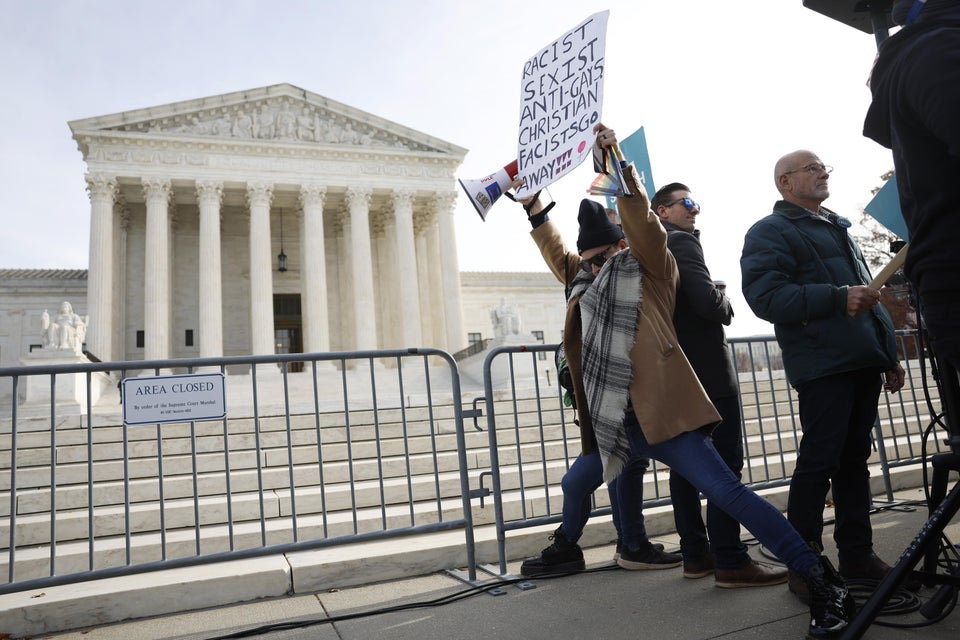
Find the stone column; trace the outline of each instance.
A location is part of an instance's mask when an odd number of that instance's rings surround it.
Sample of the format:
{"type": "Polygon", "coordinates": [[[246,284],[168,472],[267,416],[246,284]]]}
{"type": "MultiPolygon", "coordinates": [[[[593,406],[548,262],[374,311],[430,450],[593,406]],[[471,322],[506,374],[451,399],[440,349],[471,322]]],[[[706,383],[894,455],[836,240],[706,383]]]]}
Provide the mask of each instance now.
{"type": "Polygon", "coordinates": [[[393,201],[395,228],[395,252],[397,259],[396,272],[397,290],[399,294],[400,335],[401,347],[416,347],[423,346],[423,335],[421,331],[421,304],[417,276],[417,253],[413,217],[413,192],[405,189],[396,189],[393,194],[393,201]]]}
{"type": "Polygon", "coordinates": [[[452,192],[443,192],[435,194],[433,201],[438,220],[439,242],[441,248],[439,270],[441,272],[445,323],[446,347],[449,352],[456,353],[467,346],[463,322],[461,287],[456,238],[454,212],[456,194],[452,192]]]}
{"type": "MultiPolygon", "coordinates": [[[[344,206],[333,212],[332,221],[332,231],[334,235],[334,240],[331,244],[333,249],[330,253],[332,259],[327,263],[328,272],[335,269],[337,274],[334,283],[336,287],[337,311],[335,324],[337,329],[337,338],[335,350],[342,351],[351,349],[356,343],[356,328],[354,318],[354,302],[353,270],[349,264],[351,225],[348,209],[344,206]]],[[[348,366],[353,362],[349,361],[348,366]]]]}
{"type": "Polygon", "coordinates": [[[427,231],[431,223],[431,217],[428,211],[418,210],[414,217],[417,275],[417,290],[419,295],[421,328],[421,341],[423,346],[434,347],[443,347],[435,341],[433,328],[436,317],[434,311],[437,307],[435,296],[439,295],[439,291],[431,291],[430,283],[431,279],[430,271],[432,267],[429,258],[429,244],[427,231]]]}
{"type": "Polygon", "coordinates": [[[91,202],[91,224],[90,228],[87,297],[87,310],[89,317],[88,331],[86,335],[87,350],[103,362],[114,360],[113,341],[113,293],[115,286],[113,279],[114,267],[114,211],[115,198],[118,192],[116,178],[100,174],[86,174],[87,188],[91,202]]]}
{"type": "Polygon", "coordinates": [[[301,304],[304,352],[328,352],[330,348],[330,337],[328,307],[323,208],[325,203],[326,187],[311,185],[302,185],[300,191],[300,200],[302,207],[301,226],[300,230],[302,251],[301,260],[301,304]]]}
{"type": "Polygon", "coordinates": [[[396,259],[392,243],[387,241],[388,233],[393,233],[392,220],[392,213],[384,207],[370,212],[371,242],[375,308],[377,315],[376,327],[378,348],[396,348],[400,343],[399,332],[401,320],[399,316],[399,292],[395,282],[396,259]]]}
{"type": "Polygon", "coordinates": [[[115,329],[112,341],[112,348],[113,358],[119,361],[130,360],[128,353],[127,298],[129,287],[127,276],[128,266],[127,236],[130,228],[130,213],[129,208],[122,194],[118,194],[114,208],[113,231],[114,235],[113,250],[115,258],[112,276],[115,290],[121,292],[119,297],[114,297],[113,325],[115,329]]]}
{"type": "Polygon", "coordinates": [[[443,281],[441,254],[442,250],[435,207],[431,206],[432,210],[430,220],[425,229],[428,273],[428,281],[432,303],[430,310],[433,316],[432,325],[432,343],[440,348],[446,348],[446,305],[444,300],[443,281]]]}
{"type": "Polygon", "coordinates": [[[373,294],[374,288],[373,281],[369,218],[369,207],[372,191],[371,187],[351,186],[346,190],[346,201],[349,212],[349,245],[350,249],[349,266],[352,271],[354,318],[356,339],[354,348],[358,350],[369,350],[376,349],[376,320],[373,294]]]}
{"type": "Polygon", "coordinates": [[[144,196],[146,202],[144,308],[144,360],[165,359],[170,358],[170,281],[169,258],[170,239],[169,204],[172,193],[170,180],[154,177],[143,177],[142,181],[144,196]]]}
{"type": "Polygon", "coordinates": [[[221,207],[223,195],[221,181],[197,181],[196,189],[199,211],[199,258],[198,262],[199,276],[199,357],[221,357],[223,353],[222,271],[221,250],[221,207]]]}
{"type": "Polygon", "coordinates": [[[250,315],[251,355],[270,355],[275,353],[275,344],[273,306],[273,286],[272,257],[270,233],[270,207],[273,195],[273,185],[256,183],[247,186],[247,197],[250,214],[249,258],[250,286],[250,315]]]}

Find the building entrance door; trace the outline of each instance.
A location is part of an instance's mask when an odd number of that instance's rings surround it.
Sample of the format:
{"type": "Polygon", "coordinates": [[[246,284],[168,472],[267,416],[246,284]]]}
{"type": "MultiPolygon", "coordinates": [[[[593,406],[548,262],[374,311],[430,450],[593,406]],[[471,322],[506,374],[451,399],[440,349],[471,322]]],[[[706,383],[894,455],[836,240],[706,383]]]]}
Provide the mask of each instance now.
{"type": "MultiPolygon", "coordinates": [[[[303,353],[301,306],[299,294],[274,294],[275,354],[303,353]]],[[[289,363],[288,371],[293,372],[303,371],[303,362],[289,363]]]]}

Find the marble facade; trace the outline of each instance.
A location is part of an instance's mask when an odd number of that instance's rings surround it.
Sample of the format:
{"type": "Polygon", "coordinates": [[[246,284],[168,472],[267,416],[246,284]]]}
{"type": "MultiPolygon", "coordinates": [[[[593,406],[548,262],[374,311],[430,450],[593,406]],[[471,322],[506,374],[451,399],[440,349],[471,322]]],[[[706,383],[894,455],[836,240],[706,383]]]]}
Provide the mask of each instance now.
{"type": "Polygon", "coordinates": [[[291,351],[328,351],[436,345],[454,354],[472,341],[495,337],[491,312],[504,301],[515,306],[524,331],[548,342],[560,341],[564,306],[562,288],[549,273],[460,272],[456,254],[454,208],[457,192],[454,175],[467,150],[284,83],[253,90],[69,122],[86,165],[91,221],[89,270],[0,269],[0,366],[18,366],[23,358],[43,347],[42,314],[69,300],[77,314],[89,319],[83,350],[100,359],[113,361],[275,353],[280,333],[298,333],[299,344],[284,344],[291,351]],[[277,255],[286,255],[286,271],[279,271],[277,255]]]}
{"type": "Polygon", "coordinates": [[[304,352],[387,348],[432,344],[454,352],[466,346],[459,282],[448,274],[458,274],[454,223],[455,173],[467,150],[287,84],[69,122],[87,167],[86,181],[91,203],[91,232],[86,313],[91,317],[86,349],[103,361],[275,353],[278,347],[304,352]],[[285,253],[287,270],[278,271],[278,254],[285,253]]]}

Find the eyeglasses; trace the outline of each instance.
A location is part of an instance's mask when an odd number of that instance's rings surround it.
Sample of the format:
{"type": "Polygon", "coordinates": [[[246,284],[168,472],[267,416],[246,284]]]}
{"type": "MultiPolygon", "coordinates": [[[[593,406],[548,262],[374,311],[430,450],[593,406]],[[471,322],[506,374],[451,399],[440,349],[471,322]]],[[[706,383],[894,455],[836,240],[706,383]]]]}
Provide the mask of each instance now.
{"type": "Polygon", "coordinates": [[[592,273],[592,266],[596,265],[599,269],[604,265],[608,258],[607,255],[612,248],[617,247],[620,241],[617,241],[608,246],[604,251],[588,259],[582,259],[580,266],[583,271],[587,273],[592,273]]]}
{"type": "Polygon", "coordinates": [[[818,175],[822,173],[830,174],[833,170],[832,166],[819,163],[813,163],[794,170],[786,171],[784,175],[805,171],[811,174],[818,175]]]}
{"type": "Polygon", "coordinates": [[[683,197],[670,202],[663,205],[665,207],[670,207],[682,202],[687,210],[691,210],[695,209],[700,210],[700,206],[698,203],[687,197],[683,197]]]}

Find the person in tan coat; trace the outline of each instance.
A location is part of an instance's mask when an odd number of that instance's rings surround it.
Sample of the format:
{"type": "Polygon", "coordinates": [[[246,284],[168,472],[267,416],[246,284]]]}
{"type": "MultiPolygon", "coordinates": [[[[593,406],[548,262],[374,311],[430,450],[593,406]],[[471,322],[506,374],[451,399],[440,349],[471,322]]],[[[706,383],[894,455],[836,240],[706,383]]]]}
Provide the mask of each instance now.
{"type": "MultiPolygon", "coordinates": [[[[623,170],[630,196],[619,197],[617,207],[629,246],[615,251],[610,246],[597,273],[576,275],[571,282],[563,343],[573,378],[581,418],[589,416],[607,483],[616,478],[633,455],[658,459],[683,476],[710,500],[742,524],[777,557],[806,580],[811,594],[808,638],[838,637],[855,613],[854,601],[839,575],[825,558],[817,555],[777,509],[743,485],[718,454],[710,440],[710,430],[721,420],[679,345],[673,323],[679,276],[676,261],[667,247],[667,234],[653,210],[634,166],[624,163],[623,170]]],[[[542,225],[532,232],[548,264],[559,278],[569,273],[569,261],[583,261],[587,255],[574,256],[567,252],[555,228],[542,225]]],[[[618,147],[616,132],[600,123],[594,127],[599,148],[618,147]]]]}
{"type": "MultiPolygon", "coordinates": [[[[577,410],[585,401],[582,379],[579,374],[580,352],[580,332],[573,327],[579,322],[578,295],[570,295],[575,283],[589,283],[597,274],[608,256],[626,247],[623,229],[609,218],[606,210],[597,203],[586,199],[580,204],[579,221],[578,253],[567,250],[554,223],[546,216],[552,204],[545,206],[538,198],[520,199],[533,227],[532,236],[537,243],[547,264],[566,289],[568,302],[565,349],[569,349],[568,362],[570,366],[574,410],[581,437],[581,452],[563,476],[561,483],[563,494],[562,521],[551,537],[553,543],[536,556],[525,560],[521,566],[520,574],[531,577],[548,573],[563,573],[585,569],[582,551],[577,543],[590,515],[592,495],[603,482],[603,467],[595,440],[589,413],[577,410]]],[[[620,567],[630,570],[652,570],[673,568],[681,565],[682,557],[676,553],[665,552],[662,545],[654,545],[648,540],[643,517],[643,476],[650,460],[639,456],[630,456],[619,475],[608,482],[611,509],[618,540],[615,560],[620,567]]]]}

